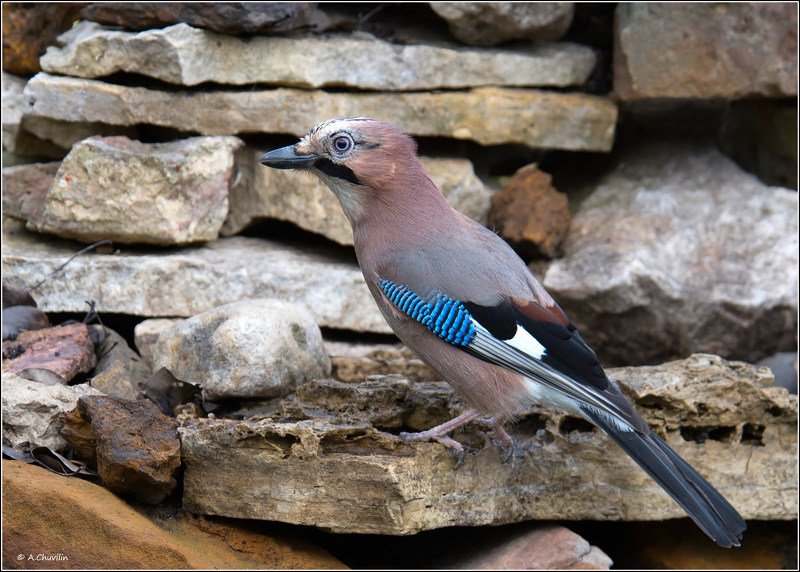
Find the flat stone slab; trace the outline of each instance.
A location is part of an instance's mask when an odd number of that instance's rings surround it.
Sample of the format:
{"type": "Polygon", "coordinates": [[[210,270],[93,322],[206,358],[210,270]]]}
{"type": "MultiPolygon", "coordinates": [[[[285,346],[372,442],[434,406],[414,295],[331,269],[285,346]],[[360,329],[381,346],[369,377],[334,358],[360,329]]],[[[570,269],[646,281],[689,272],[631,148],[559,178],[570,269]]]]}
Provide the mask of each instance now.
{"type": "Polygon", "coordinates": [[[50,47],[40,61],[43,70],[54,74],[86,78],[98,78],[121,72],[140,74],[177,85],[192,86],[204,83],[235,85],[262,84],[304,88],[345,87],[365,90],[404,91],[485,86],[537,86],[564,87],[584,84],[595,66],[596,56],[591,48],[574,44],[533,44],[521,49],[484,49],[459,46],[404,45],[391,43],[364,33],[349,35],[315,35],[303,37],[257,36],[246,39],[195,28],[183,23],[165,28],[136,33],[111,30],[90,22],[82,22],[58,38],[64,47],[50,47]]]}
{"type": "MultiPolygon", "coordinates": [[[[224,304],[255,298],[276,298],[304,305],[321,326],[368,332],[392,333],[379,312],[355,263],[297,247],[255,238],[231,237],[215,241],[204,246],[152,251],[125,248],[114,254],[87,254],[76,258],[56,276],[51,278],[35,291],[39,307],[46,312],[82,312],[86,310],[86,299],[96,300],[98,311],[150,317],[187,317],[224,304]]],[[[5,218],[3,228],[2,272],[5,280],[14,284],[34,285],[81,248],[77,243],[47,239],[24,230],[18,222],[5,218]]]]}
{"type": "MultiPolygon", "coordinates": [[[[391,376],[370,378],[361,389],[354,383],[326,382],[313,391],[300,391],[285,412],[303,420],[189,420],[179,429],[185,468],[183,507],[191,512],[311,525],[336,532],[404,535],[447,526],[498,524],[531,519],[580,520],[660,520],[685,516],[682,510],[609,439],[578,418],[537,408],[511,428],[516,444],[514,456],[504,465],[501,451],[472,428],[454,435],[471,449],[462,468],[453,471],[453,459],[443,446],[434,443],[406,444],[384,428],[412,427],[439,422],[461,407],[443,382],[412,382],[391,376]],[[334,400],[338,386],[344,394],[334,400]]],[[[797,519],[797,397],[774,385],[769,369],[702,354],[657,366],[609,370],[654,428],[667,442],[725,495],[746,519],[785,520],[797,519]]]]}
{"type": "Polygon", "coordinates": [[[607,98],[590,95],[489,87],[460,91],[404,93],[341,93],[283,88],[240,91],[164,91],[111,84],[95,80],[62,77],[39,73],[25,86],[23,126],[27,117],[82,123],[91,122],[119,126],[150,124],[208,135],[228,135],[246,133],[287,133],[299,136],[324,119],[346,116],[370,116],[394,123],[412,135],[451,137],[488,145],[515,143],[537,148],[591,151],[609,151],[613,143],[617,114],[617,106],[607,98]]]}

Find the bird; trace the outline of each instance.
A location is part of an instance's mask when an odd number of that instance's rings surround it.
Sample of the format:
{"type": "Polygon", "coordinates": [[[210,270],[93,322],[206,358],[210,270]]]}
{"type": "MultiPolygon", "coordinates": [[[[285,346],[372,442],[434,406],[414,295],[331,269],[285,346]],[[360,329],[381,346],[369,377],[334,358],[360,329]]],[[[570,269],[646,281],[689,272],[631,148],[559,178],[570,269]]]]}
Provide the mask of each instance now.
{"type": "Polygon", "coordinates": [[[312,172],[335,194],[353,229],[355,253],[368,288],[384,318],[400,340],[452,386],[471,408],[453,419],[423,432],[399,434],[405,442],[439,442],[463,459],[464,447],[449,434],[472,421],[491,431],[499,443],[510,448],[513,440],[502,425],[528,411],[533,404],[555,407],[591,422],[611,438],[676,501],[707,535],[722,547],[739,546],[746,524],[734,507],[707,481],[650,429],[606,372],[573,323],[510,246],[494,232],[453,209],[419,163],[416,142],[395,125],[363,116],[325,120],[308,131],[297,143],[265,153],[258,161],[266,167],[312,172]]]}

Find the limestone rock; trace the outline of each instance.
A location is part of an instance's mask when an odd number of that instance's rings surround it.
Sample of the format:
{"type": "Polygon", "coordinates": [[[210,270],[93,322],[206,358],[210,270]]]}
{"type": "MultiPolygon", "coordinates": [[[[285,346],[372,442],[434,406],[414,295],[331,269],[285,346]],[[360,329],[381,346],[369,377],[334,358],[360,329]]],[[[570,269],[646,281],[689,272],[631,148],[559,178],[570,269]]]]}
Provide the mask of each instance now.
{"type": "Polygon", "coordinates": [[[61,450],[67,445],[58,432],[61,426],[60,413],[74,409],[79,398],[84,395],[96,395],[100,393],[87,384],[69,386],[59,385],[47,385],[20,377],[12,373],[2,373],[2,394],[3,444],[12,447],[23,450],[37,446],[45,446],[55,450],[61,450]]]}
{"type": "Polygon", "coordinates": [[[182,244],[215,239],[227,213],[229,187],[235,183],[234,153],[243,144],[235,137],[212,137],[192,138],[170,143],[145,144],[122,137],[92,137],[75,145],[61,164],[38,212],[28,219],[28,228],[88,242],[106,239],[124,243],[182,244]]]}
{"type": "Polygon", "coordinates": [[[708,3],[686,4],[654,3],[640,4],[621,4],[615,18],[614,89],[617,95],[624,100],[647,98],[721,98],[734,99],[759,96],[776,97],[792,97],[797,95],[798,68],[797,53],[798,14],[796,5],[785,3],[708,3]]]}
{"type": "Polygon", "coordinates": [[[494,196],[489,214],[489,227],[494,229],[522,255],[528,257],[542,256],[552,258],[559,254],[561,245],[569,230],[570,220],[569,201],[566,195],[557,191],[552,185],[550,175],[538,169],[534,163],[518,170],[502,191],[494,196]]]}
{"type": "MultiPolygon", "coordinates": [[[[231,235],[239,232],[255,220],[262,218],[271,218],[289,221],[305,229],[322,235],[341,244],[352,245],[353,240],[351,227],[336,197],[317,177],[300,175],[296,172],[265,168],[256,163],[252,185],[238,185],[231,195],[229,214],[221,231],[223,235],[231,235]]],[[[471,162],[465,159],[437,159],[420,157],[423,166],[453,207],[485,225],[492,193],[475,174],[471,162]]],[[[254,157],[260,156],[264,152],[257,152],[254,157]]]]}
{"type": "Polygon", "coordinates": [[[116,332],[110,329],[94,326],[94,328],[101,329],[106,336],[103,342],[97,347],[98,362],[93,372],[93,376],[90,382],[91,386],[109,396],[132,400],[137,399],[140,394],[141,385],[152,373],[151,367],[146,364],[138,354],[129,347],[125,339],[116,332]]]}
{"type": "Polygon", "coordinates": [[[758,361],[757,365],[769,367],[775,377],[775,385],[786,389],[792,394],[797,394],[798,390],[798,352],[783,352],[770,356],[758,361]]]}
{"type": "Polygon", "coordinates": [[[27,79],[10,74],[2,70],[2,146],[4,150],[15,151],[15,142],[23,110],[22,95],[27,79]]]}
{"type": "Polygon", "coordinates": [[[154,357],[153,354],[155,345],[161,333],[182,320],[165,318],[161,319],[145,319],[134,327],[134,341],[136,349],[144,362],[153,370],[154,357]]]}
{"type": "Polygon", "coordinates": [[[296,29],[324,27],[326,20],[325,14],[319,11],[314,3],[287,3],[283,2],[247,3],[188,3],[166,2],[123,3],[111,2],[96,2],[89,5],[81,11],[82,17],[92,21],[136,30],[162,27],[181,22],[229,34],[255,34],[288,32],[296,29]]]}
{"type": "Polygon", "coordinates": [[[81,479],[58,476],[42,468],[15,461],[3,460],[3,568],[102,569],[328,569],[344,567],[339,561],[305,539],[285,534],[267,533],[236,521],[195,519],[171,508],[163,514],[132,507],[103,487],[81,479]],[[50,557],[48,561],[36,558],[40,554],[50,557]],[[25,558],[17,561],[17,554],[23,554],[25,558]]]}
{"type": "Polygon", "coordinates": [[[269,398],[284,395],[301,383],[330,374],[330,362],[323,346],[321,333],[312,315],[304,307],[274,299],[262,299],[245,301],[214,308],[180,322],[161,333],[154,349],[154,369],[165,367],[179,380],[202,386],[204,399],[212,401],[228,398],[269,398]]]}
{"type": "Polygon", "coordinates": [[[178,85],[191,86],[206,83],[245,85],[253,83],[302,88],[345,87],[367,90],[403,91],[484,86],[546,86],[563,87],[583,84],[594,69],[595,56],[591,48],[570,44],[535,45],[519,50],[486,50],[465,48],[393,44],[366,34],[298,37],[257,36],[247,40],[197,29],[182,23],[165,29],[134,33],[108,30],[90,22],[83,22],[60,37],[63,48],[51,47],[41,60],[43,69],[49,73],[87,78],[99,78],[119,72],[135,73],[178,85]]]}
{"type": "Polygon", "coordinates": [[[75,429],[71,426],[78,421],[88,424],[95,436],[96,448],[95,457],[98,474],[104,486],[116,493],[149,504],[157,504],[166,498],[178,484],[175,475],[180,463],[180,443],[176,432],[177,421],[162,414],[156,405],[146,399],[130,400],[104,396],[86,396],[78,400],[79,416],[73,414],[65,419],[62,435],[68,442],[75,429]]]}
{"type": "Polygon", "coordinates": [[[612,563],[611,559],[598,547],[590,545],[586,540],[563,526],[551,525],[533,525],[513,531],[510,535],[504,529],[502,536],[492,531],[486,541],[463,547],[461,556],[444,566],[448,569],[511,570],[526,570],[533,569],[543,570],[560,569],[565,570],[583,569],[609,569],[612,563]]]}
{"type": "MultiPolygon", "coordinates": [[[[453,435],[469,447],[465,465],[453,472],[453,460],[443,446],[435,443],[407,444],[369,424],[376,410],[369,405],[377,400],[387,404],[392,392],[374,385],[354,390],[352,384],[329,384],[310,393],[293,410],[317,411],[322,416],[293,422],[194,419],[180,427],[185,471],[183,506],[191,512],[312,525],[342,533],[408,534],[439,527],[496,524],[532,519],[581,520],[659,520],[684,516],[682,509],[602,433],[569,415],[537,407],[511,428],[516,444],[512,460],[502,463],[502,453],[473,427],[453,435]]],[[[658,434],[724,494],[746,519],[797,519],[797,398],[774,386],[769,370],[705,355],[656,366],[609,370],[658,434]]],[[[403,418],[402,403],[435,405],[418,383],[403,384],[395,378],[396,414],[403,418]]],[[[458,407],[449,391],[439,403],[438,415],[427,415],[428,427],[458,407]]]]}
{"type": "Polygon", "coordinates": [[[779,351],[795,347],[798,288],[798,194],[791,190],[768,187],[744,172],[713,147],[678,143],[639,146],[635,152],[626,154],[618,168],[600,181],[574,217],[563,258],[550,264],[543,282],[601,358],[610,363],[645,363],[701,351],[753,361],[779,351]]]}
{"type": "MultiPolygon", "coordinates": [[[[172,316],[186,317],[226,304],[252,298],[275,298],[305,306],[320,326],[365,332],[392,333],[378,310],[355,263],[323,248],[308,249],[255,238],[231,237],[217,240],[206,245],[148,253],[132,250],[114,254],[87,254],[76,258],[58,274],[60,278],[48,280],[37,291],[40,308],[46,312],[84,312],[87,297],[95,300],[99,311],[147,317],[172,316]]],[[[46,242],[7,219],[3,223],[3,277],[13,284],[35,284],[75,253],[75,244],[53,241],[46,242]]]]}
{"type": "Polygon", "coordinates": [[[325,347],[330,357],[332,367],[331,374],[334,379],[345,382],[361,382],[369,376],[379,374],[383,375],[394,374],[400,375],[413,381],[428,381],[442,379],[439,375],[431,369],[402,344],[366,344],[342,342],[325,341],[325,347]]]}
{"type": "Polygon", "coordinates": [[[452,34],[465,43],[477,45],[492,45],[515,39],[548,40],[557,39],[564,35],[571,24],[574,11],[574,2],[545,2],[525,3],[503,2],[431,2],[431,6],[436,13],[447,21],[452,34]]]}
{"type": "Polygon", "coordinates": [[[2,50],[3,56],[2,67],[5,72],[20,75],[28,75],[40,71],[39,58],[44,52],[46,47],[54,42],[59,34],[70,27],[77,18],[85,3],[33,3],[11,2],[2,5],[2,50]]]}
{"type": "Polygon", "coordinates": [[[44,369],[57,374],[66,385],[79,374],[91,372],[97,363],[94,346],[90,337],[88,327],[82,323],[71,323],[52,327],[21,332],[14,340],[3,341],[3,372],[19,373],[28,369],[44,369]]]}
{"type": "Polygon", "coordinates": [[[539,148],[594,151],[608,151],[612,146],[617,116],[617,107],[608,99],[592,95],[489,87],[460,91],[404,93],[340,93],[282,88],[263,90],[229,91],[163,91],[109,84],[95,80],[61,77],[40,73],[29,81],[24,92],[25,116],[73,122],[94,122],[123,126],[150,124],[208,135],[226,135],[242,133],[290,133],[300,136],[324,118],[347,116],[373,116],[394,123],[413,135],[440,136],[469,140],[485,145],[516,143],[539,148]],[[92,101],[92,106],[74,106],[72,101],[92,101]]]}
{"type": "Polygon", "coordinates": [[[2,200],[3,214],[25,220],[34,216],[43,209],[45,197],[59,167],[61,162],[48,162],[46,163],[35,163],[6,167],[2,171],[2,200]]]}

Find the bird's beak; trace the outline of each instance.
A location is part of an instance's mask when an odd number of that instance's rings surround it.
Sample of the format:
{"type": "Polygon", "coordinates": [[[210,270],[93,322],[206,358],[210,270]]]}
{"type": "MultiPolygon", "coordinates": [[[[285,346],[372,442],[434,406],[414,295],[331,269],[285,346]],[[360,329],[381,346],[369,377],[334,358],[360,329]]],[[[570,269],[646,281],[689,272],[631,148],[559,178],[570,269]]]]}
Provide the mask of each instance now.
{"type": "Polygon", "coordinates": [[[314,163],[318,156],[314,154],[309,154],[301,155],[297,154],[295,145],[286,146],[266,153],[260,157],[259,162],[264,165],[272,168],[285,169],[312,168],[314,163]]]}

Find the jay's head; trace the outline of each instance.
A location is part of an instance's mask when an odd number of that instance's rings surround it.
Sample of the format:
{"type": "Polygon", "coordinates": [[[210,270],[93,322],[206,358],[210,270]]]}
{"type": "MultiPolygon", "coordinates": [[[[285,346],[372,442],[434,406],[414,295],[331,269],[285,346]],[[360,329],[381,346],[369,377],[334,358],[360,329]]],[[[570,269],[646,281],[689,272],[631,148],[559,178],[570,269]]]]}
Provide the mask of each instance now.
{"type": "Polygon", "coordinates": [[[367,118],[358,117],[328,120],[314,127],[295,144],[268,152],[260,158],[260,162],[268,167],[309,171],[315,174],[338,196],[343,208],[351,221],[355,222],[377,204],[391,200],[391,196],[409,187],[410,178],[419,173],[427,179],[416,157],[416,144],[410,137],[391,124],[367,118]]]}

